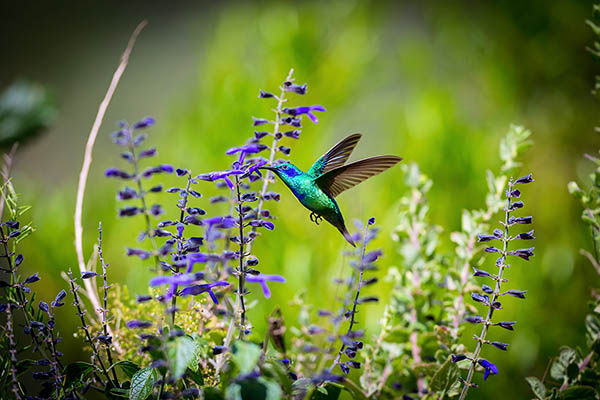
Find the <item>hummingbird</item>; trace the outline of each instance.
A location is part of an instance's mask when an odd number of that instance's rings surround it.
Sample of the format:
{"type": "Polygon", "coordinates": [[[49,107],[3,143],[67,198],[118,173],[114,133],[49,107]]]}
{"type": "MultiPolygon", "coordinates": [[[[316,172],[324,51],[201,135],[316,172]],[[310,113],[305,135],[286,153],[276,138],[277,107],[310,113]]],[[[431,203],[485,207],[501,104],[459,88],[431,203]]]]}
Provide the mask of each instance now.
{"type": "Polygon", "coordinates": [[[307,172],[303,172],[300,168],[289,162],[282,163],[275,166],[260,167],[271,171],[280,178],[304,207],[311,211],[310,219],[318,225],[324,219],[336,228],[352,246],[356,246],[345,225],[344,219],[335,198],[341,193],[357,185],[365,180],[390,168],[402,160],[401,157],[390,155],[376,156],[363,159],[349,164],[345,164],[360,139],[362,135],[358,133],[347,136],[334,146],[314,163],[307,172]]]}

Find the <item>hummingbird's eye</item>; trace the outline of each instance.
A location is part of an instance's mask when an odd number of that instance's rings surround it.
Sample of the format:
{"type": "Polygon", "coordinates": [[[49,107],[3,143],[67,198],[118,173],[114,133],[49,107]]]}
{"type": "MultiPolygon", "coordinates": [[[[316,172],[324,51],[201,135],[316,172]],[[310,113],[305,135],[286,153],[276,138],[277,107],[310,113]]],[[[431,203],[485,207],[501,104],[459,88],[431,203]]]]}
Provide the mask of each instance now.
{"type": "Polygon", "coordinates": [[[288,166],[284,164],[284,166],[283,164],[281,168],[285,170],[288,169],[288,166]]]}

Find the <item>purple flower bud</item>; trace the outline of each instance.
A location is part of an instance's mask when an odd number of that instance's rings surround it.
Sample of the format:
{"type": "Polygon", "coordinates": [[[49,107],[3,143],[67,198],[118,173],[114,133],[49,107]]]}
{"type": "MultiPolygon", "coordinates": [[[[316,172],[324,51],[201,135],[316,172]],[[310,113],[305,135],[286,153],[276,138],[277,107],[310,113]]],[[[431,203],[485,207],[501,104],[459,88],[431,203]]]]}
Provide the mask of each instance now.
{"type": "Polygon", "coordinates": [[[151,206],[149,211],[151,215],[155,216],[155,217],[160,215],[164,213],[164,211],[160,205],[159,204],[155,204],[151,206]]]}
{"type": "Polygon", "coordinates": [[[124,171],[116,169],[117,168],[110,168],[105,171],[105,177],[113,177],[123,179],[130,179],[134,176],[124,171]]]}
{"type": "Polygon", "coordinates": [[[497,239],[499,238],[494,235],[479,234],[478,237],[478,242],[486,242],[497,239]]]}
{"type": "Polygon", "coordinates": [[[452,363],[455,363],[469,358],[466,355],[462,354],[453,354],[452,356],[451,354],[451,359],[452,363]]]}
{"type": "Polygon", "coordinates": [[[138,197],[137,196],[137,192],[133,189],[129,187],[125,187],[124,189],[118,192],[117,199],[120,200],[127,200],[138,197]]]}
{"type": "Polygon", "coordinates": [[[492,308],[497,310],[502,309],[502,306],[500,302],[498,301],[496,301],[491,304],[492,308]]]}
{"type": "Polygon", "coordinates": [[[509,290],[506,292],[502,293],[502,295],[503,295],[507,294],[521,299],[525,299],[525,293],[528,291],[513,290],[509,290]]]}
{"type": "Polygon", "coordinates": [[[254,135],[256,140],[259,140],[269,135],[270,133],[266,131],[260,131],[262,132],[256,131],[255,130],[254,135]]]}
{"type": "Polygon", "coordinates": [[[474,324],[478,324],[484,321],[482,317],[478,315],[473,315],[475,316],[468,316],[464,318],[466,322],[468,322],[474,324]]]}
{"type": "Polygon", "coordinates": [[[262,125],[269,123],[269,121],[265,119],[252,117],[253,122],[253,126],[257,126],[262,125]]]}
{"type": "Polygon", "coordinates": [[[148,295],[138,295],[136,301],[138,303],[142,303],[147,302],[151,300],[152,300],[152,296],[148,295]]]}
{"type": "Polygon", "coordinates": [[[47,303],[42,301],[40,301],[39,306],[38,306],[40,310],[46,313],[50,312],[49,311],[49,307],[47,303]]]}
{"type": "Polygon", "coordinates": [[[171,173],[175,172],[173,166],[166,164],[162,164],[162,165],[151,167],[145,170],[142,174],[143,178],[148,178],[155,174],[164,172],[167,173],[171,173]]]}
{"type": "Polygon", "coordinates": [[[503,322],[496,323],[495,325],[511,331],[514,330],[514,324],[516,324],[516,321],[512,322],[507,322],[501,321],[503,322]]]}
{"type": "Polygon", "coordinates": [[[306,114],[314,123],[318,123],[318,118],[311,111],[316,111],[323,112],[327,110],[321,105],[313,105],[311,106],[307,106],[292,108],[284,108],[282,111],[287,114],[292,116],[296,116],[306,114]]]}
{"type": "Polygon", "coordinates": [[[493,276],[489,273],[483,270],[478,270],[480,269],[472,268],[474,269],[474,273],[473,276],[478,277],[491,277],[493,276]]]}
{"type": "Polygon", "coordinates": [[[306,93],[307,88],[307,84],[300,85],[294,84],[294,83],[290,81],[286,81],[283,85],[284,85],[284,90],[289,92],[293,92],[298,94],[303,95],[306,93]]]}
{"type": "Polygon", "coordinates": [[[147,259],[151,256],[151,252],[145,250],[139,249],[137,249],[127,248],[127,252],[126,255],[129,256],[136,256],[143,260],[147,259]]]}
{"type": "Polygon", "coordinates": [[[142,212],[141,208],[133,206],[130,206],[119,209],[118,216],[121,217],[128,217],[137,215],[141,213],[143,213],[142,212]]]}
{"type": "Polygon", "coordinates": [[[491,342],[489,344],[501,350],[506,351],[507,349],[508,344],[503,343],[495,341],[491,342]]]}
{"type": "Polygon", "coordinates": [[[272,93],[263,91],[264,90],[260,90],[258,98],[272,98],[275,96],[272,93]]]}
{"type": "Polygon", "coordinates": [[[36,282],[40,280],[40,279],[37,272],[36,273],[32,275],[25,279],[26,280],[22,283],[24,284],[28,284],[36,282]]]}
{"type": "Polygon", "coordinates": [[[143,158],[152,157],[156,155],[156,148],[151,148],[140,152],[139,154],[139,158],[143,158]]]}
{"type": "Polygon", "coordinates": [[[489,305],[489,296],[485,295],[481,295],[477,293],[473,292],[472,294],[471,292],[471,297],[474,301],[484,303],[482,304],[489,305]]]}
{"type": "Polygon", "coordinates": [[[294,139],[298,139],[300,134],[300,131],[298,130],[291,130],[283,133],[283,136],[289,137],[294,139]]]}
{"type": "Polygon", "coordinates": [[[289,147],[283,146],[281,145],[277,147],[277,150],[281,152],[286,155],[289,155],[291,151],[291,148],[289,147]]]}
{"type": "Polygon", "coordinates": [[[485,293],[490,294],[494,292],[494,288],[493,290],[490,286],[484,284],[483,286],[482,284],[482,289],[485,293]]]}
{"type": "Polygon", "coordinates": [[[517,189],[514,190],[510,192],[507,191],[506,194],[507,197],[512,198],[519,198],[521,194],[519,190],[517,189]]]}
{"type": "Polygon", "coordinates": [[[513,211],[517,209],[519,209],[524,207],[524,203],[521,201],[517,201],[513,203],[512,203],[509,209],[509,211],[513,211]]]}
{"type": "Polygon", "coordinates": [[[517,223],[522,224],[531,224],[532,222],[532,217],[530,216],[526,216],[528,217],[510,217],[509,220],[508,224],[509,226],[513,225],[517,223]]]}
{"type": "Polygon", "coordinates": [[[531,247],[533,248],[524,249],[520,249],[508,252],[509,255],[515,255],[522,258],[526,260],[529,260],[529,258],[534,256],[533,249],[535,248],[531,247]]]}
{"type": "Polygon", "coordinates": [[[361,363],[353,360],[349,360],[348,362],[347,360],[345,364],[352,368],[357,369],[359,369],[361,365],[361,363]]]}
{"type": "Polygon", "coordinates": [[[515,238],[525,240],[530,240],[535,239],[534,234],[534,230],[531,230],[531,231],[518,234],[515,238]]]}
{"type": "Polygon", "coordinates": [[[181,177],[186,175],[190,172],[186,169],[177,168],[176,171],[176,175],[179,177],[181,177]]]}
{"type": "Polygon", "coordinates": [[[533,177],[532,179],[532,174],[528,174],[528,175],[518,178],[515,182],[515,184],[519,184],[530,183],[534,181],[533,177]]]}
{"type": "Polygon", "coordinates": [[[152,322],[147,321],[133,320],[132,321],[128,321],[126,324],[127,328],[132,329],[138,329],[148,328],[152,326],[152,322]]]}
{"type": "Polygon", "coordinates": [[[503,252],[499,249],[495,247],[486,247],[484,251],[488,253],[500,253],[503,252]]]}
{"type": "Polygon", "coordinates": [[[141,120],[137,122],[133,125],[133,128],[134,130],[141,129],[151,126],[155,124],[155,119],[151,117],[146,117],[141,120]]]}
{"type": "Polygon", "coordinates": [[[377,302],[380,300],[376,297],[374,296],[371,296],[367,297],[363,297],[358,299],[357,304],[363,304],[368,303],[377,302]]]}
{"type": "Polygon", "coordinates": [[[21,254],[19,254],[15,257],[14,262],[15,267],[17,267],[21,264],[24,259],[24,256],[21,254]]]}
{"type": "Polygon", "coordinates": [[[347,365],[340,363],[338,364],[340,368],[344,374],[348,374],[350,372],[350,368],[347,365]]]}
{"type": "Polygon", "coordinates": [[[89,272],[84,272],[81,276],[82,279],[88,279],[99,275],[95,272],[87,271],[89,272]]]}

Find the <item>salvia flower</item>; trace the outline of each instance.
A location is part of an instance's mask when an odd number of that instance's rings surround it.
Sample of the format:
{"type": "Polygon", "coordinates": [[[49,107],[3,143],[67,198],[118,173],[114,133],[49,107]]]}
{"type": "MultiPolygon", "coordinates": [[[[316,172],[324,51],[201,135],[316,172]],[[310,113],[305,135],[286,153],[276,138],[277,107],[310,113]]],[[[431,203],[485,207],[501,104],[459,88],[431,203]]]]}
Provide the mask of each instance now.
{"type": "Polygon", "coordinates": [[[315,124],[319,122],[318,118],[313,114],[313,111],[325,112],[327,110],[323,106],[319,105],[313,105],[311,106],[305,106],[293,108],[283,108],[283,112],[292,116],[296,116],[306,114],[315,124]]]}
{"type": "Polygon", "coordinates": [[[246,276],[246,281],[252,283],[260,283],[265,298],[271,298],[271,292],[266,282],[280,282],[285,284],[286,280],[283,276],[279,275],[260,274],[256,276],[250,275],[246,276]]]}
{"type": "Polygon", "coordinates": [[[212,289],[219,286],[227,286],[230,284],[225,281],[218,281],[213,283],[190,286],[182,290],[179,294],[181,296],[194,295],[198,295],[204,293],[208,293],[215,304],[219,304],[218,298],[215,294],[212,289]]]}
{"type": "MultiPolygon", "coordinates": [[[[475,301],[481,303],[488,308],[486,317],[474,316],[465,318],[467,322],[483,324],[481,335],[474,337],[477,341],[466,380],[461,381],[464,383],[460,399],[464,399],[469,388],[475,385],[471,382],[477,363],[484,368],[484,381],[488,378],[490,374],[498,374],[498,369],[494,364],[480,357],[483,343],[504,351],[508,350],[508,344],[486,339],[488,332],[488,327],[496,326],[513,331],[515,322],[493,322],[494,311],[502,309],[502,305],[499,300],[499,296],[508,295],[525,300],[525,290],[516,290],[512,289],[502,292],[501,285],[507,281],[503,275],[508,266],[506,257],[515,256],[527,261],[534,256],[534,247],[509,250],[508,245],[514,240],[531,240],[535,239],[533,231],[519,233],[513,236],[509,235],[509,229],[517,224],[532,224],[532,216],[520,217],[510,214],[524,207],[524,202],[512,200],[521,197],[521,190],[514,186],[534,182],[531,174],[515,180],[511,178],[505,191],[506,199],[506,205],[504,209],[505,216],[503,224],[504,230],[495,229],[492,235],[480,234],[478,238],[480,242],[486,242],[497,239],[502,243],[502,247],[486,247],[484,252],[493,253],[499,253],[500,257],[496,260],[495,264],[499,271],[496,275],[485,271],[475,269],[474,277],[492,277],[495,282],[495,289],[487,285],[482,286],[483,295],[475,292],[471,293],[471,298],[475,301]]],[[[453,360],[458,359],[461,355],[454,355],[453,360]]]]}

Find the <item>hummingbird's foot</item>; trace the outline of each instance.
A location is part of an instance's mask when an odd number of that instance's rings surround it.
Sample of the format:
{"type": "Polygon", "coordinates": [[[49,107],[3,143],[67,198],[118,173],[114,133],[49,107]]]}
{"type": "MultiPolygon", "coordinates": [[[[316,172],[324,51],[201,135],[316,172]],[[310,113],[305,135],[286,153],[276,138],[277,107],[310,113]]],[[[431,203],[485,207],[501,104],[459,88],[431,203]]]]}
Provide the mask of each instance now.
{"type": "Polygon", "coordinates": [[[318,225],[320,224],[320,223],[323,219],[321,216],[313,212],[311,212],[310,216],[310,220],[318,225]]]}

